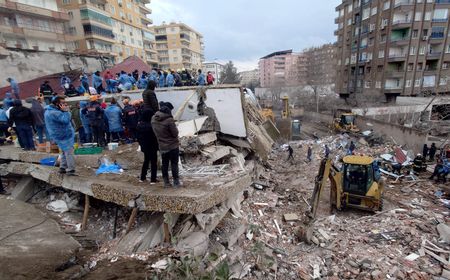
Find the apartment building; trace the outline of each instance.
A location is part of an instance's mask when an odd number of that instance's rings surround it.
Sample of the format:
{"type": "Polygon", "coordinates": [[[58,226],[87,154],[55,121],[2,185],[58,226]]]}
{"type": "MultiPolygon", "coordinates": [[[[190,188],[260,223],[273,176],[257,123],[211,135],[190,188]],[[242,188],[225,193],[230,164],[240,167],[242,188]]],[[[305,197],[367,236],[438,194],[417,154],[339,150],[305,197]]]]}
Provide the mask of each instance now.
{"type": "Polygon", "coordinates": [[[449,93],[450,59],[450,39],[448,13],[450,6],[450,0],[344,0],[336,9],[338,16],[335,21],[338,25],[335,35],[337,36],[337,78],[336,89],[340,96],[346,98],[355,94],[362,94],[376,96],[389,102],[395,100],[396,96],[414,96],[432,93],[449,93]]]}
{"type": "Polygon", "coordinates": [[[300,84],[299,75],[299,69],[298,65],[299,61],[303,55],[300,53],[295,53],[291,50],[285,50],[272,53],[266,56],[261,58],[259,62],[259,75],[260,83],[261,87],[265,88],[277,86],[295,86],[300,84]]]}
{"type": "Polygon", "coordinates": [[[220,81],[221,77],[221,74],[224,68],[224,65],[216,62],[204,62],[203,65],[202,70],[205,75],[209,72],[211,72],[215,79],[214,85],[215,84],[216,84],[220,81]]]}
{"type": "Polygon", "coordinates": [[[310,83],[315,81],[315,84],[334,84],[336,79],[336,44],[325,44],[325,45],[310,48],[303,51],[303,55],[299,61],[299,70],[300,80],[305,84],[310,83]]]}
{"type": "Polygon", "coordinates": [[[255,70],[245,71],[238,73],[240,77],[240,83],[243,85],[248,85],[255,84],[259,83],[259,70],[257,69],[253,69],[255,70]]]}
{"type": "Polygon", "coordinates": [[[149,0],[57,0],[60,6],[68,11],[70,19],[68,26],[69,33],[76,37],[75,44],[78,52],[89,54],[97,54],[114,57],[115,62],[119,63],[129,56],[135,56],[139,57],[151,65],[157,66],[157,61],[154,37],[150,27],[152,20],[146,16],[151,13],[151,9],[145,6],[151,2],[149,0]]]}
{"type": "Polygon", "coordinates": [[[60,52],[72,52],[75,48],[72,37],[68,35],[65,29],[65,25],[69,20],[69,16],[67,12],[58,8],[56,0],[0,0],[0,45],[7,48],[13,48],[29,50],[51,51],[60,52]]]}
{"type": "Polygon", "coordinates": [[[177,23],[173,22],[169,24],[162,23],[164,24],[153,27],[156,43],[156,49],[158,53],[158,60],[160,68],[166,70],[170,69],[174,70],[183,69],[188,69],[192,71],[197,71],[198,69],[202,69],[202,64],[204,60],[204,49],[203,36],[192,28],[183,23],[177,23]]]}

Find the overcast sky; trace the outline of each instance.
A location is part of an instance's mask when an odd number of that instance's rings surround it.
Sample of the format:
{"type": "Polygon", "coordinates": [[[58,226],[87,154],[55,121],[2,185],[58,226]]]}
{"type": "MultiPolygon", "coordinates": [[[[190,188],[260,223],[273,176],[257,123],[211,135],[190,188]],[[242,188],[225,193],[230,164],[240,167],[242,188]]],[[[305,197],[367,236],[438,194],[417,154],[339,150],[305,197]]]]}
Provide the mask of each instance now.
{"type": "Polygon", "coordinates": [[[206,61],[216,60],[220,62],[233,61],[240,71],[256,69],[258,59],[272,52],[282,50],[291,49],[299,51],[312,46],[317,46],[335,41],[334,30],[338,27],[333,23],[336,16],[335,8],[342,0],[278,0],[273,1],[265,0],[194,0],[190,1],[182,0],[153,0],[150,5],[153,11],[151,17],[157,26],[164,21],[168,23],[172,21],[183,22],[204,35],[206,61]]]}

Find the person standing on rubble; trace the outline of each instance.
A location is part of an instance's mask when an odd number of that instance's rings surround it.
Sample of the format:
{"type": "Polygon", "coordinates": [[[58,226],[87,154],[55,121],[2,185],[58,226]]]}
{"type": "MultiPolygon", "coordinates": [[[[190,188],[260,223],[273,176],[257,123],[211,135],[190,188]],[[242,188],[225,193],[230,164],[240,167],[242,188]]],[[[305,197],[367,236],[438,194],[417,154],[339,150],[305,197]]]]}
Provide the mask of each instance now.
{"type": "Polygon", "coordinates": [[[162,159],[162,174],[164,182],[164,187],[171,187],[168,174],[169,162],[171,167],[174,186],[178,187],[182,185],[179,178],[178,162],[179,158],[179,147],[178,130],[172,115],[171,112],[174,107],[170,102],[161,102],[159,111],[153,116],[151,121],[152,127],[157,139],[162,159]]]}
{"type": "Polygon", "coordinates": [[[141,150],[144,154],[144,161],[142,166],[140,178],[140,182],[145,182],[147,177],[147,173],[150,163],[151,173],[151,177],[150,184],[154,184],[158,182],[157,177],[157,158],[158,144],[157,139],[153,130],[151,122],[154,112],[151,108],[146,108],[144,107],[141,112],[140,116],[140,120],[137,126],[137,139],[141,148],[141,150]]]}
{"type": "Polygon", "coordinates": [[[325,158],[328,158],[330,153],[330,150],[327,144],[325,144],[324,149],[324,154],[325,158]]]}
{"type": "Polygon", "coordinates": [[[307,162],[311,162],[312,160],[312,146],[310,145],[308,146],[307,155],[307,162]]]}
{"type": "Polygon", "coordinates": [[[430,161],[434,161],[435,160],[435,156],[437,149],[435,143],[432,143],[430,148],[429,151],[429,159],[430,161]]]}
{"type": "Polygon", "coordinates": [[[19,99],[14,100],[14,105],[10,111],[9,116],[9,123],[11,128],[15,124],[17,134],[19,143],[24,150],[35,150],[35,147],[33,137],[33,131],[32,127],[33,123],[33,118],[31,110],[27,108],[22,105],[22,101],[19,99]]]}
{"type": "Polygon", "coordinates": [[[427,144],[425,143],[423,147],[423,152],[422,154],[425,161],[426,161],[427,158],[429,154],[429,149],[427,144]]]}
{"type": "Polygon", "coordinates": [[[34,127],[37,132],[38,136],[38,141],[40,144],[44,143],[43,137],[45,133],[46,142],[50,140],[49,139],[48,133],[45,126],[44,115],[45,111],[43,106],[42,105],[42,99],[43,98],[39,97],[37,99],[33,99],[31,102],[32,104],[30,109],[32,113],[33,119],[33,123],[34,127]]]}
{"type": "Polygon", "coordinates": [[[351,141],[350,145],[347,152],[347,155],[353,155],[353,153],[356,147],[353,141],[351,141]]]}
{"type": "Polygon", "coordinates": [[[57,96],[52,99],[52,104],[46,107],[45,116],[45,120],[46,126],[51,138],[58,146],[61,151],[60,156],[61,160],[59,173],[74,176],[75,174],[74,142],[75,132],[72,123],[72,119],[69,107],[65,101],[65,97],[57,96]]]}
{"type": "Polygon", "coordinates": [[[126,132],[128,139],[132,141],[135,141],[136,137],[136,130],[138,123],[139,118],[138,111],[135,106],[132,105],[129,98],[125,98],[123,101],[124,107],[122,110],[122,119],[126,132]]]}
{"type": "Polygon", "coordinates": [[[197,82],[199,86],[203,86],[206,85],[206,78],[204,74],[203,74],[201,69],[198,69],[198,75],[197,82]]]}
{"type": "Polygon", "coordinates": [[[147,85],[147,88],[143,91],[142,96],[143,101],[144,103],[144,107],[152,109],[153,112],[157,112],[159,109],[158,101],[155,93],[156,83],[155,81],[150,80],[147,85]]]}
{"type": "Polygon", "coordinates": [[[289,144],[288,147],[288,151],[289,155],[288,156],[287,161],[292,160],[294,160],[293,154],[293,150],[291,146],[289,144]]]}
{"type": "Polygon", "coordinates": [[[175,71],[169,70],[169,73],[167,74],[166,81],[166,87],[173,87],[175,85],[174,72],[175,71]]]}
{"type": "Polygon", "coordinates": [[[98,96],[93,94],[90,98],[90,102],[86,108],[82,109],[81,113],[86,116],[89,122],[89,126],[93,137],[94,142],[95,142],[101,147],[105,147],[105,129],[104,112],[100,105],[98,101],[98,96]]]}
{"type": "Polygon", "coordinates": [[[119,142],[122,138],[123,140],[123,134],[124,130],[122,124],[122,111],[120,107],[118,106],[115,98],[112,98],[111,101],[110,105],[105,109],[104,113],[108,123],[109,132],[111,135],[112,142],[119,142]]]}
{"type": "Polygon", "coordinates": [[[18,83],[12,78],[7,78],[7,82],[9,82],[10,83],[11,91],[14,95],[16,99],[20,99],[20,91],[18,83]]]}
{"type": "Polygon", "coordinates": [[[79,130],[84,132],[82,133],[80,132],[80,142],[83,143],[88,143],[92,142],[92,135],[89,124],[89,121],[86,114],[83,114],[81,113],[83,109],[87,108],[88,102],[86,101],[80,101],[80,105],[79,114],[82,126],[83,127],[79,130]],[[84,137],[81,136],[82,134],[84,137]]]}

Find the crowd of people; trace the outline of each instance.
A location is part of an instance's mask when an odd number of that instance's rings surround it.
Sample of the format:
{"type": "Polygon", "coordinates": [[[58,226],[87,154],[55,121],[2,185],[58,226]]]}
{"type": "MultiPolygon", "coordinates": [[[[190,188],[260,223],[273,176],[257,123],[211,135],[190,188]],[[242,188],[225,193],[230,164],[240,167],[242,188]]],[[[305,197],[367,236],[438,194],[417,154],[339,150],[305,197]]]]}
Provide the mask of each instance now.
{"type": "MultiPolygon", "coordinates": [[[[109,97],[110,101],[106,103],[104,98],[98,94],[89,95],[89,101],[81,101],[71,107],[67,103],[64,95],[38,96],[31,100],[31,109],[23,105],[21,99],[13,99],[11,94],[7,93],[6,97],[3,101],[3,106],[0,110],[0,132],[7,138],[14,131],[17,136],[18,143],[23,150],[35,150],[35,139],[37,134],[37,143],[41,144],[48,141],[56,144],[60,151],[60,172],[69,175],[75,175],[74,143],[97,143],[99,147],[104,147],[111,142],[132,143],[138,141],[144,156],[140,177],[140,181],[147,182],[147,173],[150,166],[150,184],[158,183],[157,174],[157,155],[159,150],[162,161],[162,176],[165,187],[173,186],[177,187],[181,185],[178,169],[179,151],[178,129],[172,116],[173,104],[165,102],[158,102],[155,92],[158,82],[151,79],[145,82],[146,87],[142,94],[142,99],[133,101],[126,97],[120,101],[109,97]],[[169,181],[169,166],[172,172],[173,184],[169,181]]],[[[64,85],[71,82],[64,76],[61,81],[64,85]]],[[[47,81],[42,85],[48,85],[47,81]]]]}
{"type": "MultiPolygon", "coordinates": [[[[84,73],[79,77],[79,86],[75,88],[74,83],[67,75],[63,74],[60,79],[60,88],[55,90],[51,86],[49,81],[44,81],[41,85],[39,91],[41,96],[43,96],[46,104],[50,104],[51,98],[60,92],[69,97],[87,94],[93,94],[116,93],[126,90],[139,89],[145,89],[150,81],[154,81],[157,87],[170,87],[193,86],[197,85],[202,86],[214,84],[215,80],[214,75],[209,71],[206,76],[200,68],[196,73],[190,73],[187,69],[177,70],[178,71],[170,70],[166,71],[162,70],[153,70],[148,74],[145,70],[140,73],[137,69],[130,73],[123,71],[114,74],[107,70],[103,77],[99,71],[93,72],[90,78],[88,74],[84,73]]],[[[13,85],[17,85],[13,79],[7,78],[12,80],[11,87],[14,94],[17,92],[16,100],[18,98],[18,86],[17,91],[13,89],[13,85]]]]}

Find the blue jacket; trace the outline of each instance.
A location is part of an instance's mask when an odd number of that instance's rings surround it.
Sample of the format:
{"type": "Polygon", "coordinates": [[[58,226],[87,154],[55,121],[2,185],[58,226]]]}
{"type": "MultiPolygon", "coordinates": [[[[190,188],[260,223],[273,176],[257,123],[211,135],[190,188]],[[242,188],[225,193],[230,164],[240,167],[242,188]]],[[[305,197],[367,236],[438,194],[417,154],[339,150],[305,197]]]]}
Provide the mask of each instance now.
{"type": "Polygon", "coordinates": [[[141,89],[146,89],[147,85],[148,85],[148,80],[146,78],[142,77],[139,79],[138,88],[141,89]]]}
{"type": "Polygon", "coordinates": [[[97,89],[98,87],[102,85],[102,81],[103,81],[102,77],[98,76],[95,74],[93,74],[92,77],[92,86],[97,89]]]}
{"type": "Polygon", "coordinates": [[[106,108],[104,112],[105,116],[108,120],[109,132],[121,132],[124,130],[122,124],[122,110],[115,104],[111,104],[106,108]]]}
{"type": "Polygon", "coordinates": [[[206,79],[204,74],[202,72],[198,77],[198,81],[197,79],[198,85],[205,85],[206,83],[206,79]]]}
{"type": "Polygon", "coordinates": [[[128,75],[126,74],[120,74],[118,81],[123,85],[129,82],[128,75]]]}
{"type": "Polygon", "coordinates": [[[19,88],[18,84],[15,80],[11,78],[10,84],[12,92],[16,94],[19,94],[19,88]]]}
{"type": "Polygon", "coordinates": [[[13,106],[14,102],[14,100],[15,99],[11,98],[11,93],[9,92],[8,91],[5,95],[5,97],[3,101],[3,108],[5,111],[9,109],[9,108],[13,106]]]}
{"type": "Polygon", "coordinates": [[[166,83],[167,87],[173,87],[175,83],[174,76],[170,73],[169,73],[166,78],[166,83]]]}
{"type": "Polygon", "coordinates": [[[89,125],[89,121],[87,117],[87,114],[82,114],[82,110],[86,108],[88,104],[88,102],[86,101],[80,101],[80,118],[85,134],[90,134],[91,132],[90,126],[89,125]]]}
{"type": "Polygon", "coordinates": [[[89,79],[87,75],[85,74],[84,73],[81,77],[81,82],[84,84],[89,84],[89,79]]]}
{"type": "Polygon", "coordinates": [[[90,126],[104,126],[104,112],[100,105],[97,101],[93,101],[88,104],[85,108],[81,110],[81,114],[86,116],[90,126]]]}
{"type": "Polygon", "coordinates": [[[154,70],[153,69],[149,77],[149,80],[153,80],[153,81],[157,82],[158,78],[158,75],[156,71],[154,70]]]}
{"type": "Polygon", "coordinates": [[[165,78],[163,74],[161,75],[160,75],[158,79],[159,85],[160,88],[165,87],[165,78]]]}
{"type": "Polygon", "coordinates": [[[69,84],[71,83],[70,77],[69,79],[67,76],[63,76],[65,77],[61,77],[60,82],[61,87],[64,88],[64,86],[66,83],[69,84]]]}
{"type": "Polygon", "coordinates": [[[6,115],[6,110],[2,109],[0,109],[0,122],[8,122],[8,119],[6,115]]]}
{"type": "Polygon", "coordinates": [[[71,113],[60,110],[53,105],[47,106],[44,114],[46,127],[50,137],[58,146],[61,150],[66,151],[74,147],[74,143],[75,133],[71,121],[71,113]]]}

